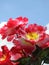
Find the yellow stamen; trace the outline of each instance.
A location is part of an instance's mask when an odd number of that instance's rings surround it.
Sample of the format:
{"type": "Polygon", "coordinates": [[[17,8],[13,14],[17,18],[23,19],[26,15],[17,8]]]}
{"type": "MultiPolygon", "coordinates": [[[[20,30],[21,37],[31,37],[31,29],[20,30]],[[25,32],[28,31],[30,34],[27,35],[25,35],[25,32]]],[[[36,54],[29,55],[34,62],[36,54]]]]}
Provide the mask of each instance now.
{"type": "Polygon", "coordinates": [[[4,61],[6,59],[6,55],[3,55],[0,59],[0,61],[4,61]]]}
{"type": "Polygon", "coordinates": [[[37,40],[39,37],[39,35],[35,32],[31,33],[26,34],[26,37],[30,40],[37,40]]]}

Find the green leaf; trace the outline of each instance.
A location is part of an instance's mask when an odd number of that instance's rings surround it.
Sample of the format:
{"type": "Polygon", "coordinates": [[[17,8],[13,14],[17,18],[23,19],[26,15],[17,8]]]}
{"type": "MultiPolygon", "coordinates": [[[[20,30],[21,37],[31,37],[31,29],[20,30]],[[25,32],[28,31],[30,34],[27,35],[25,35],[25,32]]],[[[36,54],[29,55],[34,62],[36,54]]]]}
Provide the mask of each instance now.
{"type": "Polygon", "coordinates": [[[39,58],[31,62],[31,65],[41,65],[41,59],[39,58]]]}
{"type": "Polygon", "coordinates": [[[35,60],[31,57],[24,57],[17,60],[12,60],[12,62],[19,62],[19,65],[41,65],[41,63],[44,59],[44,63],[49,63],[49,48],[43,49],[39,48],[41,47],[36,46],[37,49],[31,54],[35,56],[35,60]]]}
{"type": "Polygon", "coordinates": [[[45,63],[49,64],[49,53],[45,59],[44,58],[44,63],[45,63]]]}
{"type": "MultiPolygon", "coordinates": [[[[38,62],[36,63],[41,62],[44,60],[44,64],[45,63],[49,64],[49,48],[43,49],[39,48],[41,47],[36,46],[36,48],[37,48],[35,52],[31,53],[34,55],[35,55],[36,59],[39,59],[41,61],[36,61],[38,62]]],[[[40,64],[38,64],[38,65],[39,65],[40,64]]]]}
{"type": "Polygon", "coordinates": [[[44,61],[44,63],[49,64],[49,59],[47,57],[44,61]]]}
{"type": "Polygon", "coordinates": [[[35,57],[36,56],[41,52],[39,51],[43,51],[42,50],[40,47],[36,45],[36,50],[32,53],[35,57]]]}
{"type": "Polygon", "coordinates": [[[24,57],[22,58],[21,58],[17,60],[13,60],[12,62],[19,62],[19,65],[29,65],[30,63],[30,57],[25,57],[27,58],[24,57]]]}
{"type": "Polygon", "coordinates": [[[43,49],[39,54],[39,57],[42,59],[46,58],[48,56],[49,52],[49,48],[45,48],[47,49],[43,49]]]}

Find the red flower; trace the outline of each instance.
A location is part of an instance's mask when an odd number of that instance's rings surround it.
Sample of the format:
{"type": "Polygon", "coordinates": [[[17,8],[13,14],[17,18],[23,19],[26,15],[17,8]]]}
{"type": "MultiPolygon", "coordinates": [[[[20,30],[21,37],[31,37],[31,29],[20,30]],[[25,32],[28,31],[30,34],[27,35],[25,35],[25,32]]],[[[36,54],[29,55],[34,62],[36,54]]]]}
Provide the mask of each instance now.
{"type": "Polygon", "coordinates": [[[27,34],[29,32],[44,32],[46,29],[47,28],[40,25],[34,24],[29,24],[27,28],[26,29],[27,34]]]}
{"type": "Polygon", "coordinates": [[[49,48],[49,41],[45,42],[41,47],[43,49],[47,48],[48,46],[49,48]]]}
{"type": "MultiPolygon", "coordinates": [[[[30,55],[32,52],[33,50],[34,52],[36,48],[35,47],[34,42],[33,45],[28,41],[27,40],[25,41],[26,40],[19,38],[21,39],[15,40],[13,40],[13,42],[15,46],[15,50],[14,48],[13,53],[14,54],[16,52],[22,54],[21,53],[21,51],[24,51],[25,55],[26,56],[30,55]],[[15,51],[14,53],[14,49],[15,51]],[[16,51],[16,50],[17,50],[18,51],[16,51]]],[[[23,52],[22,53],[23,55],[23,52]]]]}
{"type": "MultiPolygon", "coordinates": [[[[6,46],[2,46],[1,49],[2,47],[2,51],[0,51],[0,65],[18,65],[18,62],[14,63],[13,61],[12,63],[11,56],[11,50],[10,52],[6,46]]],[[[14,59],[16,57],[15,55],[14,59]]],[[[19,56],[18,54],[17,56],[19,56]]],[[[12,50],[13,52],[13,49],[12,50]]],[[[13,53],[13,55],[14,55],[14,54],[13,53]]],[[[12,55],[12,57],[13,57],[13,56],[12,55]]]]}
{"type": "Polygon", "coordinates": [[[23,57],[28,56],[30,55],[31,57],[32,51],[33,53],[36,49],[36,45],[42,48],[43,49],[47,48],[48,46],[49,48],[49,35],[45,33],[46,29],[46,27],[40,25],[34,24],[32,24],[28,25],[29,26],[25,28],[26,23],[27,25],[28,20],[26,17],[22,18],[23,17],[19,17],[15,19],[12,19],[10,18],[7,23],[7,24],[3,26],[0,30],[0,34],[2,35],[2,39],[5,39],[7,36],[7,40],[10,41],[11,41],[15,44],[14,45],[11,49],[12,50],[7,50],[9,49],[5,46],[2,46],[2,51],[0,51],[0,65],[17,65],[17,62],[16,64],[11,61],[16,60],[17,60],[23,57]]]}
{"type": "Polygon", "coordinates": [[[47,28],[40,25],[34,24],[30,24],[25,30],[26,32],[25,39],[31,41],[29,42],[31,43],[29,44],[33,44],[33,42],[31,42],[32,41],[36,42],[34,44],[39,46],[42,47],[42,46],[45,47],[42,45],[46,45],[44,44],[49,41],[49,35],[48,35],[45,33],[46,29],[47,28]]]}
{"type": "Polygon", "coordinates": [[[28,23],[28,19],[26,17],[22,18],[23,17],[19,17],[15,19],[10,18],[8,22],[7,23],[7,27],[11,28],[15,27],[13,28],[18,27],[24,25],[26,25],[28,23]]]}
{"type": "Polygon", "coordinates": [[[34,50],[35,52],[36,46],[37,45],[42,48],[42,47],[46,48],[42,45],[45,45],[46,41],[47,43],[49,39],[49,34],[48,36],[45,32],[46,28],[42,26],[36,24],[32,24],[28,26],[25,30],[26,34],[25,34],[21,37],[17,39],[19,40],[14,39],[16,40],[13,40],[13,42],[16,46],[19,45],[20,45],[26,54],[27,56],[27,54],[30,55],[34,50]],[[30,49],[31,49],[31,50],[30,51],[30,49]]]}
{"type": "Polygon", "coordinates": [[[25,52],[27,56],[28,53],[28,55],[32,53],[34,50],[35,52],[36,46],[37,45],[42,48],[42,47],[49,39],[49,35],[48,35],[45,33],[46,29],[47,28],[36,24],[30,24],[26,29],[25,27],[25,31],[24,29],[25,33],[22,37],[18,38],[18,41],[16,37],[14,41],[13,39],[13,43],[17,46],[18,45],[22,46],[22,47],[25,52]],[[31,50],[32,51],[29,50],[30,48],[31,50]]]}
{"type": "MultiPolygon", "coordinates": [[[[19,60],[21,58],[26,56],[25,54],[24,56],[23,50],[21,46],[16,46],[12,47],[10,51],[11,53],[10,52],[11,57],[11,61],[19,60]]],[[[18,63],[20,62],[16,62],[16,64],[17,65],[17,63],[20,64],[18,63]]]]}
{"type": "Polygon", "coordinates": [[[3,39],[10,35],[14,35],[14,34],[18,33],[20,27],[20,29],[23,29],[28,22],[28,19],[26,17],[22,18],[23,17],[19,17],[15,19],[12,19],[10,18],[6,25],[3,26],[0,30],[0,34],[2,35],[2,39],[3,39]]]}
{"type": "Polygon", "coordinates": [[[6,46],[2,46],[2,51],[0,51],[0,65],[13,65],[13,64],[10,59],[11,56],[10,56],[8,48],[6,46]]]}

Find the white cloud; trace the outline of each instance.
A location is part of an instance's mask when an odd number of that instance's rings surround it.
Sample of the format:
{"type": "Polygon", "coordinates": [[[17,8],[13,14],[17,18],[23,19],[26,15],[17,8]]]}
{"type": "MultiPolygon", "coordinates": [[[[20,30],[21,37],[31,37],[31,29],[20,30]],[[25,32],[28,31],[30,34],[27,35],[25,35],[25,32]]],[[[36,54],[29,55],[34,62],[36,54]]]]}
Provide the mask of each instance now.
{"type": "MultiPolygon", "coordinates": [[[[49,22],[46,26],[47,28],[46,33],[49,34],[49,22]]],[[[44,65],[49,65],[49,64],[45,64],[44,62],[44,65]]]]}
{"type": "MultiPolygon", "coordinates": [[[[12,42],[8,42],[6,39],[2,40],[1,38],[1,34],[0,37],[0,49],[1,51],[1,46],[6,45],[10,50],[13,45],[13,43],[12,42]]],[[[0,29],[3,25],[4,27],[4,24],[6,24],[6,22],[2,22],[1,24],[0,22],[0,29]]]]}
{"type": "Polygon", "coordinates": [[[47,28],[46,33],[49,34],[49,22],[46,26],[47,28]]]}
{"type": "Polygon", "coordinates": [[[7,22],[3,22],[1,23],[0,24],[0,28],[4,26],[4,24],[8,23],[7,22]]]}
{"type": "Polygon", "coordinates": [[[49,30],[49,23],[46,25],[49,30]]]}
{"type": "MultiPolygon", "coordinates": [[[[47,28],[46,33],[49,34],[49,22],[46,26],[47,28]]],[[[49,65],[49,64],[44,63],[44,65],[49,65]]]]}

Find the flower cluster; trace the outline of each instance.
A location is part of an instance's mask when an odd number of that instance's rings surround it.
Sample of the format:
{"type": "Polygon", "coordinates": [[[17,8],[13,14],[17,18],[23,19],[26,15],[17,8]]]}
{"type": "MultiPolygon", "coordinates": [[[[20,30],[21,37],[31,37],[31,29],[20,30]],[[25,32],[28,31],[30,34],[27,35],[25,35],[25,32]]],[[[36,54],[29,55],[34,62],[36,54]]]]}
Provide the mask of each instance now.
{"type": "Polygon", "coordinates": [[[48,60],[47,61],[48,58],[46,57],[49,57],[49,34],[46,33],[47,28],[43,26],[36,24],[30,24],[27,26],[26,26],[28,22],[28,18],[24,17],[25,18],[21,17],[19,17],[14,19],[10,18],[6,24],[2,27],[0,29],[0,35],[2,36],[2,40],[4,40],[6,38],[7,41],[9,42],[13,41],[11,42],[15,45],[9,50],[7,46],[5,45],[1,47],[2,49],[2,51],[0,51],[0,65],[38,65],[36,64],[41,65],[42,61],[44,60],[45,63],[48,63],[49,63],[49,62],[47,62],[48,60]]]}

